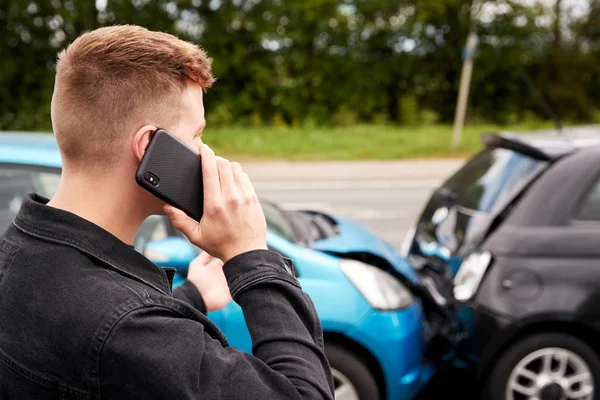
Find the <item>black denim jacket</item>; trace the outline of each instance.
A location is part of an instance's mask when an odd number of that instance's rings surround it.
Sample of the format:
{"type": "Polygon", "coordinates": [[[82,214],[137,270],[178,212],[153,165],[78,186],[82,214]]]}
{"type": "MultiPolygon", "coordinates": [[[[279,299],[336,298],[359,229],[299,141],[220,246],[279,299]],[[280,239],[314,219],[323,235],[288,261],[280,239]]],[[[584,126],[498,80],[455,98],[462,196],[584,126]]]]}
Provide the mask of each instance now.
{"type": "Polygon", "coordinates": [[[238,256],[227,262],[224,269],[234,300],[241,305],[253,342],[253,357],[229,346],[223,334],[203,313],[204,304],[194,286],[186,285],[174,296],[170,289],[174,271],[158,267],[105,230],[73,214],[47,206],[47,200],[35,195],[28,195],[14,222],[0,238],[0,399],[232,399],[333,398],[333,384],[328,362],[324,355],[322,330],[313,305],[293,275],[291,262],[271,251],[253,251],[238,256]]]}

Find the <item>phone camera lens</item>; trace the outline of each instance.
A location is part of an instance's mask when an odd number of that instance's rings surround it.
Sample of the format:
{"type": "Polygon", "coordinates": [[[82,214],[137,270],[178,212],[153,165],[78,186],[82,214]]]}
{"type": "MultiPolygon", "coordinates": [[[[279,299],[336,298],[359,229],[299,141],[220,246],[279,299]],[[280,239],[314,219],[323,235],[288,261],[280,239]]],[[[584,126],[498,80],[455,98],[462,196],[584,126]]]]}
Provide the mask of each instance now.
{"type": "Polygon", "coordinates": [[[153,174],[149,172],[147,172],[144,174],[144,178],[147,182],[156,187],[159,183],[159,181],[158,177],[153,174]]]}

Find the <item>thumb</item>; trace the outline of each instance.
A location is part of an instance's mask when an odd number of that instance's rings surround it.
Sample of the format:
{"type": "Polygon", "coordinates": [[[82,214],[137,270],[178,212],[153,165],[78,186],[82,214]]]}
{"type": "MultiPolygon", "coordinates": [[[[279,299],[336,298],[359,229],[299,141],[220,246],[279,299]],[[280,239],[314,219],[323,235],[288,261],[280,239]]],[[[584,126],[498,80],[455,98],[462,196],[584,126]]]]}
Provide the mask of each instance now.
{"type": "Polygon", "coordinates": [[[192,243],[197,242],[200,237],[200,233],[199,231],[197,222],[188,216],[182,211],[176,208],[169,205],[166,205],[164,208],[165,213],[169,216],[174,226],[186,236],[192,243]]]}

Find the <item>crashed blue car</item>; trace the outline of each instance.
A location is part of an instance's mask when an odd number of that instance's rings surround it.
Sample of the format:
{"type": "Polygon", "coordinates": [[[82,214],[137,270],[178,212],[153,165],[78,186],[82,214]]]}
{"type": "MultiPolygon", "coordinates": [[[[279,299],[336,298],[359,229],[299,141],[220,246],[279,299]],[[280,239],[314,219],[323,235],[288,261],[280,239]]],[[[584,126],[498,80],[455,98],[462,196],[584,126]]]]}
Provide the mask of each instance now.
{"type": "MultiPolygon", "coordinates": [[[[431,330],[426,319],[423,303],[415,289],[420,285],[416,273],[392,246],[352,221],[316,212],[286,211],[269,202],[262,200],[269,230],[267,240],[270,248],[293,260],[303,289],[310,295],[315,305],[323,327],[326,352],[334,373],[337,399],[412,399],[433,376],[434,368],[426,356],[431,330]]],[[[36,192],[47,197],[53,196],[59,182],[61,167],[60,155],[52,134],[2,133],[0,137],[0,230],[4,230],[12,221],[26,192],[36,192]]],[[[201,251],[186,240],[170,223],[167,217],[155,216],[145,220],[136,237],[135,248],[160,266],[176,267],[178,273],[174,282],[175,287],[185,281],[188,265],[201,251]]],[[[241,309],[234,301],[218,312],[210,312],[209,316],[225,334],[231,345],[250,353],[251,341],[241,309]]]]}

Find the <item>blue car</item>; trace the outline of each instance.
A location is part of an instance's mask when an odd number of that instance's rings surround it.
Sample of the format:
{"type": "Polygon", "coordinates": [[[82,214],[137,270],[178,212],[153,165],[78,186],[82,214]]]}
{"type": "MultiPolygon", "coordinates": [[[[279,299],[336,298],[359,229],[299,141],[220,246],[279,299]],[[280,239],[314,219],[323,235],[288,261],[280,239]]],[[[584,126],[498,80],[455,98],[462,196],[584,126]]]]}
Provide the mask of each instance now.
{"type": "MultiPolygon", "coordinates": [[[[428,331],[422,301],[408,288],[419,284],[417,275],[393,247],[352,221],[315,212],[291,212],[282,210],[272,203],[262,201],[269,228],[267,238],[269,247],[293,260],[303,289],[312,297],[322,323],[327,354],[334,373],[337,399],[412,399],[433,375],[434,367],[425,357],[428,340],[428,331]]],[[[0,137],[0,231],[11,223],[25,193],[36,192],[47,197],[53,196],[59,182],[61,167],[60,155],[52,135],[21,133],[2,133],[0,137]]],[[[166,217],[152,216],[144,222],[136,237],[134,247],[160,266],[175,267],[178,272],[173,285],[184,283],[189,263],[202,251],[190,243],[174,228],[166,217]]],[[[251,341],[241,309],[234,301],[227,306],[208,315],[224,333],[231,345],[250,353],[251,341]]]]}

